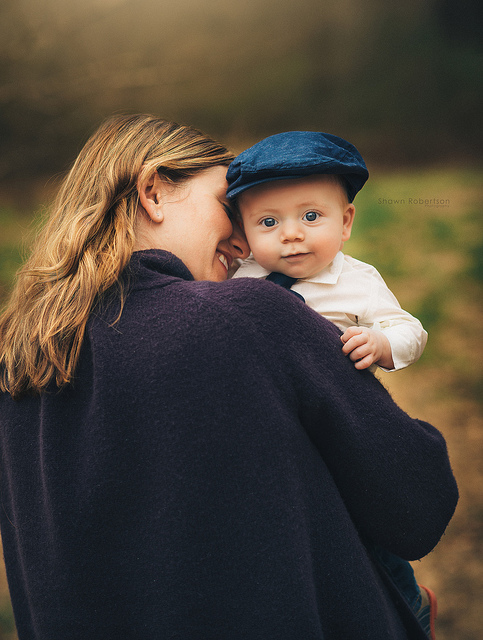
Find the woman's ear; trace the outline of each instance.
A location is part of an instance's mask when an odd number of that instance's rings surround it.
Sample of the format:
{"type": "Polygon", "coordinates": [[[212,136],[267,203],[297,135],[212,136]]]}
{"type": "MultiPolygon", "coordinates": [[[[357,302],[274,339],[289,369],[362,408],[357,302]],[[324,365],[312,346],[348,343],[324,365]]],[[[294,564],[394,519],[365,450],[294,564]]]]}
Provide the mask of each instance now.
{"type": "Polygon", "coordinates": [[[355,212],[355,207],[351,202],[346,208],[343,214],[343,222],[342,241],[346,241],[350,239],[355,212]]]}
{"type": "Polygon", "coordinates": [[[163,214],[161,202],[165,187],[158,173],[156,171],[154,174],[142,182],[138,184],[139,199],[141,205],[151,220],[158,223],[163,220],[163,214]]]}

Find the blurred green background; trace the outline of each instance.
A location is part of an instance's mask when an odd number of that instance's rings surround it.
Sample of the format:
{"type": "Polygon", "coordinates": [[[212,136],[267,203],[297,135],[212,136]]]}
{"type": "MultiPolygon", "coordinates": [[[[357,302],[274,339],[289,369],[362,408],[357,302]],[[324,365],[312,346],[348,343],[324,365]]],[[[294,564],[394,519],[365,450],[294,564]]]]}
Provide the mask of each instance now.
{"type": "MultiPolygon", "coordinates": [[[[389,3],[384,0],[297,0],[246,0],[242,4],[221,0],[95,0],[2,0],[0,7],[0,305],[4,303],[31,236],[61,177],[98,123],[113,112],[147,112],[197,126],[238,151],[267,135],[290,129],[324,130],[345,137],[359,148],[370,170],[370,181],[356,199],[357,212],[353,237],[345,247],[348,253],[375,264],[407,310],[421,318],[429,333],[429,344],[419,364],[396,374],[381,374],[381,379],[409,414],[431,421],[445,434],[461,492],[461,502],[443,540],[434,552],[414,566],[418,578],[438,593],[440,609],[437,627],[439,640],[476,640],[481,638],[483,586],[483,425],[481,407],[483,237],[481,219],[483,54],[480,4],[473,0],[409,0],[404,3],[389,3]]],[[[16,638],[3,568],[0,574],[0,640],[16,638]]]]}

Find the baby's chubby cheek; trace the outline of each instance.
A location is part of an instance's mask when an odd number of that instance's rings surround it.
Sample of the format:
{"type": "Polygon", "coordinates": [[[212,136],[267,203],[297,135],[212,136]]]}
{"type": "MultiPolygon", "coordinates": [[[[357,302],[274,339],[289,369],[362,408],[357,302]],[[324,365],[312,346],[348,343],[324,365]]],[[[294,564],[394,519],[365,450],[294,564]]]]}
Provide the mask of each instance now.
{"type": "Polygon", "coordinates": [[[251,246],[251,250],[255,259],[260,266],[269,271],[276,269],[280,256],[280,252],[267,251],[267,247],[260,248],[255,245],[251,246]]]}

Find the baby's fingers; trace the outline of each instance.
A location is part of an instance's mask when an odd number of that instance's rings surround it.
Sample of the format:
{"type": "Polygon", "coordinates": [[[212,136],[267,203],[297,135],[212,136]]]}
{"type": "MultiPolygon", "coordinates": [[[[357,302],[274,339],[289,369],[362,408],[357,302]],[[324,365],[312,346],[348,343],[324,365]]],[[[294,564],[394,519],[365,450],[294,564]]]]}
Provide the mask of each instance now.
{"type": "Polygon", "coordinates": [[[344,343],[348,342],[351,338],[362,333],[362,328],[357,326],[352,326],[345,330],[341,337],[341,341],[344,343]]]}
{"type": "Polygon", "coordinates": [[[348,354],[360,347],[364,345],[368,342],[368,335],[361,333],[349,338],[345,343],[342,348],[343,353],[348,354]]]}
{"type": "Polygon", "coordinates": [[[373,358],[372,354],[371,354],[355,362],[354,365],[356,369],[361,370],[369,368],[374,362],[374,358],[373,358]]]}
{"type": "Polygon", "coordinates": [[[366,357],[373,355],[373,351],[370,345],[366,343],[366,344],[361,345],[351,351],[349,355],[350,359],[354,362],[359,361],[366,357]]]}

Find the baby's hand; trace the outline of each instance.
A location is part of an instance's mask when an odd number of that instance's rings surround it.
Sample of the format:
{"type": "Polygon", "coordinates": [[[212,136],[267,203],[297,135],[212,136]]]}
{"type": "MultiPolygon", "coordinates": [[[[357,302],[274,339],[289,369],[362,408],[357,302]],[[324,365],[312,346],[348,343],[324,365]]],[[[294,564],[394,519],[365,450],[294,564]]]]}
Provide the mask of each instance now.
{"type": "Polygon", "coordinates": [[[383,333],[369,328],[354,326],[348,328],[341,337],[344,354],[349,355],[350,359],[355,363],[355,368],[361,370],[368,368],[374,363],[385,368],[390,369],[394,368],[392,353],[389,341],[383,333]]]}

